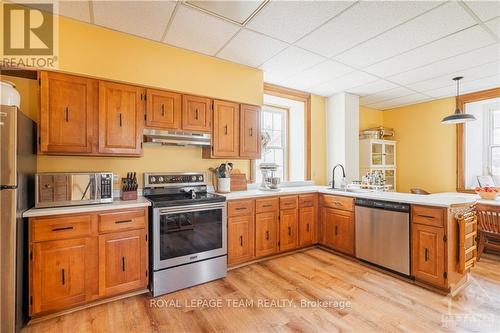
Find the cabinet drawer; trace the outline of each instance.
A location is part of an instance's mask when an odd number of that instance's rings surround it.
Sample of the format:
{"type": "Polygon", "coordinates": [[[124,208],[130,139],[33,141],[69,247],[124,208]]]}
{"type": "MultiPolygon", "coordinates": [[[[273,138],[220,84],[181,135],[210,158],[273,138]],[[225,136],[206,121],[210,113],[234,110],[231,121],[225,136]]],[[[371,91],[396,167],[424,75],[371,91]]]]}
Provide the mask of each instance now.
{"type": "Polygon", "coordinates": [[[422,206],[412,205],[412,222],[414,223],[427,225],[441,227],[444,225],[444,217],[445,209],[437,207],[422,206]]]}
{"type": "Polygon", "coordinates": [[[265,199],[257,199],[256,202],[256,213],[269,212],[273,212],[278,210],[279,208],[279,198],[267,198],[265,199]]]}
{"type": "Polygon", "coordinates": [[[353,211],[354,209],[354,199],[349,197],[338,196],[326,195],[321,195],[321,205],[324,206],[342,210],[353,211]]]}
{"type": "Polygon", "coordinates": [[[298,202],[299,200],[299,208],[307,207],[311,207],[314,206],[314,199],[315,195],[313,194],[307,194],[305,195],[299,195],[298,202]]]}
{"type": "Polygon", "coordinates": [[[103,213],[98,215],[99,219],[99,232],[105,233],[106,232],[110,232],[126,230],[139,229],[146,227],[146,215],[144,209],[138,209],[134,210],[122,211],[103,213]]]}
{"type": "Polygon", "coordinates": [[[296,196],[283,196],[285,197],[280,197],[280,209],[292,209],[297,207],[298,203],[298,197],[296,196]]]}
{"type": "Polygon", "coordinates": [[[31,220],[31,241],[36,242],[52,240],[56,240],[74,238],[88,236],[92,234],[93,230],[92,215],[88,214],[82,215],[70,215],[51,217],[35,218],[31,220]]]}
{"type": "Polygon", "coordinates": [[[252,215],[253,213],[253,209],[254,201],[252,200],[238,200],[236,201],[229,201],[228,204],[228,216],[230,217],[241,216],[252,215]]]}

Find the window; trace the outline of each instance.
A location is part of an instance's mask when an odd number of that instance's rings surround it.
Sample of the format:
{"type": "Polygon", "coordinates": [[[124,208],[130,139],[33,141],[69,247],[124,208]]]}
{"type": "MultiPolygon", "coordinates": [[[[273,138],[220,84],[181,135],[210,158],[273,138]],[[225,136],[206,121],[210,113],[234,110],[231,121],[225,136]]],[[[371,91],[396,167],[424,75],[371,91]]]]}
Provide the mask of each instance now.
{"type": "Polygon", "coordinates": [[[287,139],[288,109],[268,106],[264,106],[261,113],[261,124],[263,139],[267,142],[262,149],[262,159],[256,161],[256,169],[257,167],[256,179],[257,183],[261,183],[261,175],[258,169],[260,163],[275,163],[279,165],[279,168],[276,175],[282,179],[282,180],[287,179],[287,169],[288,171],[287,158],[288,154],[287,149],[288,137],[287,139]]]}
{"type": "Polygon", "coordinates": [[[500,187],[500,98],[491,98],[464,104],[465,112],[473,114],[477,120],[465,124],[464,142],[465,150],[464,154],[465,178],[465,189],[472,189],[479,185],[477,178],[479,176],[490,176],[494,183],[500,187]]]}

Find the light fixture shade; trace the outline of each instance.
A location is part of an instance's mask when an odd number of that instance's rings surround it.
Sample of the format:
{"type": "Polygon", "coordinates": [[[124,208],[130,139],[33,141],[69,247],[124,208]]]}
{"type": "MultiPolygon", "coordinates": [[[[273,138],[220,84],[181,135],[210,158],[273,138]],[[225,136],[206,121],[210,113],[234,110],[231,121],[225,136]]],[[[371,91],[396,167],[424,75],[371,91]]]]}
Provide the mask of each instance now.
{"type": "Polygon", "coordinates": [[[454,114],[444,117],[441,122],[443,124],[456,124],[463,123],[471,121],[475,121],[476,119],[472,114],[460,113],[454,113],[454,114]]]}

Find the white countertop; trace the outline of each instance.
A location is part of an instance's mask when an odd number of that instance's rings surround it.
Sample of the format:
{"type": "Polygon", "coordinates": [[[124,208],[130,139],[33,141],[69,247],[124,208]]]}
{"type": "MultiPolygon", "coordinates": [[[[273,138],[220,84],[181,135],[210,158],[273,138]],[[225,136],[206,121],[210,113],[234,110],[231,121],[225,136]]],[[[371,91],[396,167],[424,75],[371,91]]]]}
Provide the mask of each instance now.
{"type": "Polygon", "coordinates": [[[23,217],[36,217],[54,215],[80,213],[111,210],[133,208],[150,206],[152,202],[141,196],[134,200],[130,200],[124,201],[116,197],[112,203],[95,204],[91,205],[71,206],[64,207],[48,208],[34,208],[30,209],[23,213],[23,217]]]}
{"type": "Polygon", "coordinates": [[[404,203],[443,207],[449,207],[458,206],[480,202],[486,204],[500,205],[500,200],[495,201],[485,200],[479,200],[479,195],[452,192],[431,194],[432,195],[420,195],[407,193],[393,192],[367,192],[363,193],[355,192],[349,192],[337,190],[333,190],[325,186],[300,186],[296,187],[284,187],[277,191],[272,191],[252,190],[233,192],[226,194],[222,194],[229,200],[233,200],[249,198],[270,196],[289,195],[315,192],[352,197],[404,203]]]}

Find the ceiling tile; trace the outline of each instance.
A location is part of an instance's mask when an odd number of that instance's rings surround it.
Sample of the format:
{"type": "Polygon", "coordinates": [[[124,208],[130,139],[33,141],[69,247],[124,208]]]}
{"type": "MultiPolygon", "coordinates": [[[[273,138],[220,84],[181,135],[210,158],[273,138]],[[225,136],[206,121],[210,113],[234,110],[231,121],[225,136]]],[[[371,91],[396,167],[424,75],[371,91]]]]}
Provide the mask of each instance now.
{"type": "Polygon", "coordinates": [[[356,71],[337,78],[333,79],[311,89],[309,89],[313,92],[323,96],[329,96],[334,94],[338,92],[346,91],[350,88],[356,87],[367,83],[372,82],[377,80],[377,78],[369,74],[360,71],[356,71]]]}
{"type": "Polygon", "coordinates": [[[412,1],[368,1],[364,2],[359,2],[338,16],[318,29],[297,42],[297,45],[325,56],[330,57],[340,53],[401,23],[426,11],[438,5],[438,2],[412,1]]]}
{"type": "Polygon", "coordinates": [[[364,67],[433,41],[458,31],[476,24],[476,22],[462,7],[455,2],[451,2],[432,10],[403,24],[335,57],[335,59],[347,64],[360,68],[364,67]],[[446,20],[441,19],[446,16],[446,20]]]}
{"type": "Polygon", "coordinates": [[[494,39],[479,26],[476,26],[436,41],[373,65],[366,67],[366,71],[383,77],[387,77],[413,69],[433,62],[453,56],[494,43],[494,39]]]}
{"type": "Polygon", "coordinates": [[[312,30],[350,6],[355,2],[349,1],[270,1],[247,25],[247,27],[276,38],[292,43],[312,30]]]}
{"type": "Polygon", "coordinates": [[[389,77],[391,81],[404,85],[408,85],[410,84],[454,72],[471,67],[471,65],[481,65],[496,61],[500,58],[500,44],[495,44],[490,46],[485,47],[464,53],[453,57],[438,61],[428,65],[411,70],[389,77]]]}
{"type": "Polygon", "coordinates": [[[217,54],[217,57],[243,64],[253,67],[257,67],[285,48],[286,48],[288,44],[267,36],[249,30],[243,29],[224,47],[222,51],[217,54]]]}
{"type": "Polygon", "coordinates": [[[218,51],[233,37],[240,28],[236,25],[210,15],[188,7],[180,5],[174,16],[165,38],[164,42],[175,46],[191,50],[210,55],[214,55],[218,51]]]}
{"type": "Polygon", "coordinates": [[[492,1],[483,1],[469,0],[464,3],[483,21],[485,21],[495,17],[500,16],[500,2],[494,0],[492,1]]]}
{"type": "Polygon", "coordinates": [[[59,4],[59,14],[64,16],[89,23],[90,21],[90,10],[89,1],[59,1],[58,6],[59,4]]]}
{"type": "Polygon", "coordinates": [[[393,99],[378,103],[371,104],[367,105],[372,108],[383,110],[394,108],[406,105],[420,103],[433,99],[423,94],[416,93],[414,94],[405,96],[393,99]]]}
{"type": "Polygon", "coordinates": [[[222,17],[223,17],[236,23],[242,24],[261,6],[264,1],[262,0],[229,1],[228,1],[187,1],[188,4],[222,17]]]}
{"type": "Polygon", "coordinates": [[[466,82],[475,80],[491,76],[496,75],[500,76],[500,62],[492,62],[489,63],[449,73],[445,75],[433,78],[429,80],[422,81],[415,83],[407,85],[408,87],[417,91],[423,92],[448,86],[453,82],[452,79],[453,77],[462,76],[465,78],[460,82],[465,84],[466,82]]]}
{"type": "MultiPolygon", "coordinates": [[[[500,75],[491,76],[467,82],[463,82],[460,87],[460,93],[466,93],[500,86],[500,75]]],[[[435,98],[442,98],[446,97],[455,96],[456,92],[456,84],[451,84],[451,85],[437,89],[426,91],[425,94],[431,96],[435,98]]]]}
{"type": "Polygon", "coordinates": [[[397,85],[388,81],[383,80],[379,80],[370,83],[348,89],[347,92],[358,95],[359,96],[365,96],[378,93],[379,92],[395,88],[397,87],[397,85]]]}
{"type": "Polygon", "coordinates": [[[355,71],[352,68],[331,60],[327,60],[306,70],[301,72],[282,82],[282,85],[293,88],[298,89],[306,90],[314,86],[318,85],[334,78],[342,76],[350,72],[355,71]]]}
{"type": "Polygon", "coordinates": [[[367,105],[377,103],[384,101],[402,97],[414,94],[416,92],[411,90],[404,87],[398,87],[391,89],[367,96],[361,98],[360,101],[362,104],[367,105]]]}
{"type": "Polygon", "coordinates": [[[286,79],[297,73],[302,71],[319,63],[327,59],[308,51],[292,46],[291,46],[266,62],[260,67],[264,71],[268,78],[270,78],[274,81],[278,80],[281,81],[286,79]]]}
{"type": "Polygon", "coordinates": [[[500,38],[500,17],[495,19],[494,19],[487,22],[486,25],[489,28],[500,38]]]}
{"type": "Polygon", "coordinates": [[[94,23],[99,25],[120,31],[159,41],[162,37],[173,11],[175,5],[175,1],[93,1],[94,23]]]}

